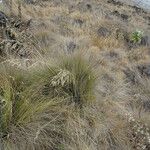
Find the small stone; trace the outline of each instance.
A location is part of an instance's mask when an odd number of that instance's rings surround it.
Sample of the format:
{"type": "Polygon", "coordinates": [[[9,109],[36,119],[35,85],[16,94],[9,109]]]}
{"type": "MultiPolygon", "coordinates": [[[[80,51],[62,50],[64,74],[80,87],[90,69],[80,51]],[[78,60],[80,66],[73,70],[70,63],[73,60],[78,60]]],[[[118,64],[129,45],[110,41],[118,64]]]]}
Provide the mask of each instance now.
{"type": "Polygon", "coordinates": [[[124,21],[127,21],[129,18],[129,16],[125,14],[121,14],[117,11],[114,11],[112,14],[120,18],[124,21]]]}
{"type": "Polygon", "coordinates": [[[120,2],[115,0],[109,0],[106,2],[117,6],[123,6],[123,3],[120,2]]]}
{"type": "Polygon", "coordinates": [[[133,71],[128,68],[124,70],[123,71],[128,81],[133,82],[131,83],[136,83],[137,81],[136,76],[134,71],[133,71]]]}
{"type": "Polygon", "coordinates": [[[70,41],[68,45],[67,46],[67,52],[72,53],[73,53],[76,47],[76,44],[75,43],[71,41],[71,43],[70,41]]]}
{"type": "Polygon", "coordinates": [[[6,14],[1,11],[0,12],[0,27],[6,27],[6,24],[8,20],[8,17],[5,15],[6,14]]]}
{"type": "Polygon", "coordinates": [[[92,5],[91,4],[86,2],[87,1],[81,1],[83,2],[80,1],[77,5],[77,6],[79,9],[79,10],[83,12],[92,11],[92,5]]]}
{"type": "Polygon", "coordinates": [[[149,46],[150,44],[150,38],[148,36],[144,36],[143,38],[142,36],[141,43],[140,44],[144,46],[149,46]]]}
{"type": "Polygon", "coordinates": [[[124,14],[122,14],[120,15],[123,20],[128,20],[129,16],[124,14]]]}
{"type": "Polygon", "coordinates": [[[106,37],[110,35],[111,33],[108,29],[104,27],[100,27],[97,32],[100,37],[106,37]]]}
{"type": "Polygon", "coordinates": [[[110,51],[110,57],[113,57],[118,58],[118,56],[119,58],[118,53],[112,51],[111,53],[110,51]]]}
{"type": "Polygon", "coordinates": [[[84,21],[80,19],[75,19],[75,23],[79,25],[81,27],[83,25],[84,21]]]}
{"type": "Polygon", "coordinates": [[[148,100],[143,102],[143,106],[146,111],[150,111],[150,99],[148,100]]]}
{"type": "Polygon", "coordinates": [[[91,10],[92,8],[93,7],[89,4],[85,5],[87,6],[87,9],[91,10]]]}
{"type": "Polygon", "coordinates": [[[137,67],[140,72],[142,75],[146,75],[146,76],[150,77],[150,64],[144,64],[146,65],[143,64],[141,65],[140,65],[137,67]]]}
{"type": "Polygon", "coordinates": [[[26,0],[24,1],[28,4],[35,4],[37,0],[26,0]]]}

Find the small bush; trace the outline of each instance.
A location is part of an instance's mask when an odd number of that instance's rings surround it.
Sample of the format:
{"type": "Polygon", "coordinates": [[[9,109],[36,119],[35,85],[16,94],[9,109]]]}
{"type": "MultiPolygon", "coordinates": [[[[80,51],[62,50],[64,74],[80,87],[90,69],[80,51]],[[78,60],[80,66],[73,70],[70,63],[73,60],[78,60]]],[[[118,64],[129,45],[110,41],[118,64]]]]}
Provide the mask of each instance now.
{"type": "Polygon", "coordinates": [[[138,30],[134,32],[133,32],[131,36],[131,41],[133,41],[135,43],[140,43],[143,36],[143,32],[139,30],[138,30]]]}

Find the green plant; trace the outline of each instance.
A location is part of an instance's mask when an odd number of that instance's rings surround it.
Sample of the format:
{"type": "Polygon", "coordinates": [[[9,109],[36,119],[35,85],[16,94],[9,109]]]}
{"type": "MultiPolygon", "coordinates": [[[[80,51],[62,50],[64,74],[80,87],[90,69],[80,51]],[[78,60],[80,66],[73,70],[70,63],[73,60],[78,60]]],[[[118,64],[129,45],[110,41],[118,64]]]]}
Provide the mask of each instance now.
{"type": "Polygon", "coordinates": [[[61,97],[69,100],[68,103],[75,103],[75,104],[80,106],[87,102],[91,101],[94,99],[95,95],[95,85],[96,77],[94,69],[87,59],[84,58],[84,56],[74,55],[76,56],[65,56],[63,57],[53,65],[52,64],[48,62],[42,67],[35,71],[33,71],[34,76],[35,76],[33,80],[35,80],[35,81],[38,85],[31,89],[36,89],[36,91],[39,91],[38,96],[38,97],[42,95],[50,98],[61,97]]]}
{"type": "Polygon", "coordinates": [[[56,96],[68,98],[70,99],[70,102],[73,102],[78,105],[82,105],[85,102],[87,102],[94,99],[94,94],[95,96],[94,90],[96,77],[94,71],[94,70],[90,64],[84,57],[78,56],[65,56],[61,61],[53,66],[48,65],[42,72],[42,74],[40,74],[41,81],[39,81],[41,86],[43,85],[43,94],[48,96],[52,96],[52,94],[54,98],[56,96]]]}
{"type": "Polygon", "coordinates": [[[131,34],[131,41],[135,42],[133,43],[137,43],[141,42],[141,40],[143,36],[143,32],[139,30],[136,31],[131,34]]]}
{"type": "Polygon", "coordinates": [[[92,67],[88,61],[81,56],[72,56],[70,57],[64,58],[60,63],[59,67],[64,70],[67,70],[69,73],[70,78],[69,79],[71,78],[70,82],[69,82],[63,86],[62,87],[63,91],[68,94],[75,103],[81,105],[85,102],[89,101],[94,99],[94,90],[96,78],[94,71],[92,67]]]}
{"type": "MultiPolygon", "coordinates": [[[[51,140],[50,136],[49,135],[44,133],[42,138],[41,135],[47,126],[51,126],[49,122],[51,122],[50,119],[44,120],[46,119],[43,119],[46,111],[48,115],[48,113],[51,107],[51,106],[55,106],[58,102],[57,100],[58,98],[51,99],[46,99],[46,97],[42,97],[42,96],[37,98],[36,93],[37,92],[31,93],[30,92],[33,83],[31,83],[28,75],[27,72],[21,71],[23,70],[17,70],[15,73],[15,69],[13,70],[4,67],[4,68],[0,70],[1,71],[0,78],[0,135],[0,139],[4,145],[5,149],[9,149],[8,147],[10,147],[10,149],[22,149],[22,148],[19,147],[23,144],[24,148],[23,149],[26,149],[26,144],[24,140],[32,147],[36,147],[36,144],[38,144],[40,150],[41,148],[40,147],[44,142],[43,139],[51,140]],[[34,143],[34,140],[39,141],[36,143],[34,143]],[[40,143],[39,139],[43,142],[40,143]],[[29,83],[27,80],[25,79],[29,79],[29,83]]],[[[49,142],[44,144],[51,144],[51,143],[49,140],[49,142]]]]}

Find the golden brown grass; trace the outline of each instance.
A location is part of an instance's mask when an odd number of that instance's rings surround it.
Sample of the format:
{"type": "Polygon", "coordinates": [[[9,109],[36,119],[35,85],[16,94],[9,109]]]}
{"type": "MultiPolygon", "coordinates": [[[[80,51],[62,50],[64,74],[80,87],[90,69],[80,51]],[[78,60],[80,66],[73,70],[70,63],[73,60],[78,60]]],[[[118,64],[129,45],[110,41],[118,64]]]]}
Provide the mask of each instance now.
{"type": "MultiPolygon", "coordinates": [[[[28,19],[32,19],[30,26],[24,33],[30,33],[33,37],[34,48],[36,56],[23,59],[9,55],[0,65],[0,100],[8,101],[4,104],[5,109],[0,112],[5,124],[0,127],[2,134],[3,132],[2,142],[6,150],[47,150],[51,149],[56,150],[104,150],[111,149],[122,150],[147,149],[149,144],[148,133],[144,131],[143,135],[138,134],[134,126],[140,126],[143,130],[145,124],[150,128],[149,109],[145,108],[145,102],[149,103],[150,96],[149,93],[150,80],[147,76],[140,74],[137,69],[137,65],[149,63],[149,46],[143,46],[135,45],[130,48],[127,42],[128,35],[138,28],[146,32],[145,34],[149,33],[147,23],[144,19],[142,13],[133,15],[134,9],[128,6],[120,7],[108,4],[105,0],[100,1],[94,0],[89,2],[92,6],[92,11],[86,6],[86,2],[81,3],[77,1],[62,2],[56,3],[56,1],[41,1],[35,5],[29,5],[22,2],[21,12],[23,21],[27,21],[28,19]],[[111,14],[111,13],[116,10],[127,15],[131,18],[126,22],[111,14]],[[110,33],[107,37],[98,36],[98,30],[101,26],[108,29],[110,33]],[[123,73],[129,68],[132,70],[128,75],[123,73]],[[140,140],[144,135],[145,141],[140,140]],[[133,77],[136,80],[132,81],[133,77]]],[[[17,0],[13,0],[12,9],[14,15],[18,17],[18,7],[17,0]]],[[[21,35],[20,31],[16,31],[21,35]]]]}

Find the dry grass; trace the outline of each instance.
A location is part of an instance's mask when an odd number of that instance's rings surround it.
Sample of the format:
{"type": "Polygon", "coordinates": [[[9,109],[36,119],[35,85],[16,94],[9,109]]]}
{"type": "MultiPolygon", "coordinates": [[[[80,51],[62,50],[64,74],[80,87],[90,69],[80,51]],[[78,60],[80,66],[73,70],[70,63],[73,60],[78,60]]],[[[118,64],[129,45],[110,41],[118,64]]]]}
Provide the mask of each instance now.
{"type": "MultiPolygon", "coordinates": [[[[24,57],[18,57],[18,51],[15,47],[13,52],[0,58],[0,120],[0,149],[13,150],[76,150],[126,150],[143,149],[148,150],[150,145],[149,136],[150,121],[149,117],[150,111],[149,95],[150,78],[146,74],[139,71],[137,66],[144,64],[149,64],[149,45],[132,44],[129,38],[130,34],[138,28],[144,31],[144,36],[149,34],[148,20],[144,18],[149,17],[149,13],[135,13],[136,10],[127,5],[119,6],[107,3],[105,0],[97,1],[98,0],[82,1],[64,0],[63,2],[50,0],[48,1],[39,1],[34,4],[27,4],[22,1],[22,6],[18,8],[18,1],[14,0],[12,6],[13,15],[21,17],[22,22],[25,23],[31,18],[30,25],[26,28],[10,27],[11,31],[15,31],[16,42],[22,42],[31,55],[24,57]],[[116,10],[121,14],[127,15],[129,19],[124,19],[114,12],[116,10]]],[[[2,52],[11,52],[11,44],[10,47],[5,47],[2,52]]],[[[6,9],[8,16],[11,10],[6,9]]]]}

